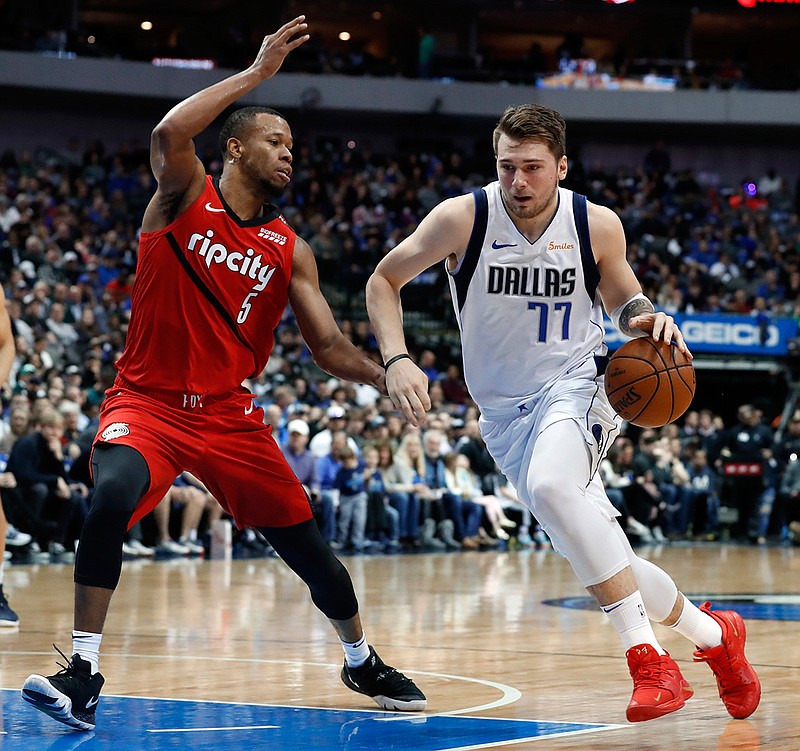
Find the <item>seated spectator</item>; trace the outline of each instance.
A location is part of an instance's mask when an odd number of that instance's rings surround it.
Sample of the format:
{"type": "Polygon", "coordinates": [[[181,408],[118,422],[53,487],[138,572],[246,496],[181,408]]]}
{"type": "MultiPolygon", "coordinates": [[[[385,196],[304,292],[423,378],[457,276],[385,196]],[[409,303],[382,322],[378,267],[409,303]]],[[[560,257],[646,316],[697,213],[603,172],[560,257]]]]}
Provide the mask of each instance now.
{"type": "Polygon", "coordinates": [[[156,554],[163,556],[188,556],[191,552],[189,548],[177,542],[170,533],[170,524],[172,513],[172,506],[173,500],[180,503],[184,502],[185,497],[183,486],[172,485],[157,506],[152,510],[152,518],[156,525],[157,538],[155,548],[156,554]]]}
{"type": "Polygon", "coordinates": [[[177,477],[162,501],[153,512],[157,527],[158,539],[155,550],[157,554],[174,555],[202,555],[206,549],[198,540],[198,528],[204,512],[208,510],[209,526],[222,516],[222,509],[217,502],[201,482],[189,472],[184,472],[177,477]],[[173,539],[170,533],[173,512],[180,512],[180,533],[177,541],[173,539]]]}
{"type": "Polygon", "coordinates": [[[516,530],[516,543],[523,548],[529,548],[535,544],[538,549],[546,549],[552,547],[549,539],[541,527],[536,521],[527,505],[521,501],[515,488],[502,473],[498,473],[498,479],[495,494],[502,505],[504,514],[519,518],[516,530]]]}
{"type": "Polygon", "coordinates": [[[23,436],[28,434],[30,426],[30,407],[16,407],[11,409],[7,424],[3,420],[5,427],[2,437],[0,437],[0,455],[8,457],[16,442],[23,436]]]}
{"type": "MultiPolygon", "coordinates": [[[[346,426],[346,421],[347,413],[344,407],[333,402],[327,409],[325,413],[325,427],[314,435],[309,442],[309,449],[319,458],[329,454],[331,450],[331,442],[333,433],[344,430],[346,426]]],[[[348,435],[347,443],[357,456],[359,454],[359,450],[355,440],[348,435]]]]}
{"type": "Polygon", "coordinates": [[[390,502],[396,504],[401,518],[406,518],[409,532],[407,542],[414,547],[431,550],[444,550],[447,546],[444,540],[436,536],[440,524],[444,519],[440,501],[425,480],[426,471],[421,439],[417,432],[408,432],[402,437],[390,465],[385,450],[382,465],[387,489],[390,493],[390,502]],[[418,530],[419,536],[413,535],[413,530],[418,530]]]}
{"type": "Polygon", "coordinates": [[[459,495],[466,500],[471,500],[483,507],[483,513],[493,533],[493,537],[489,536],[482,523],[478,530],[478,536],[474,542],[483,547],[495,547],[498,540],[507,541],[510,536],[506,529],[515,529],[516,523],[506,517],[501,501],[493,494],[487,495],[482,492],[476,475],[471,471],[468,458],[464,455],[457,452],[450,452],[444,457],[446,482],[449,492],[459,495]]]}
{"type": "Polygon", "coordinates": [[[340,453],[341,464],[335,480],[335,487],[339,492],[339,504],[337,526],[337,539],[335,548],[340,550],[350,548],[355,552],[361,552],[367,547],[365,536],[367,517],[367,495],[364,464],[349,446],[345,446],[340,453]]]}
{"type": "Polygon", "coordinates": [[[399,532],[399,512],[389,502],[383,477],[379,468],[379,452],[376,446],[370,445],[365,447],[362,453],[365,476],[365,484],[367,495],[367,516],[366,533],[367,539],[374,542],[383,547],[388,551],[400,549],[399,532]]]}
{"type": "Polygon", "coordinates": [[[349,447],[347,434],[342,430],[333,432],[329,454],[317,459],[316,472],[319,485],[319,515],[317,519],[323,539],[330,544],[334,543],[337,539],[336,516],[336,510],[339,504],[339,490],[336,484],[336,479],[342,464],[341,459],[344,449],[349,447]]]}
{"type": "Polygon", "coordinates": [[[634,448],[629,438],[622,436],[617,438],[610,448],[607,455],[600,465],[600,470],[608,497],[620,513],[620,523],[626,534],[633,544],[648,544],[653,542],[653,535],[649,525],[643,521],[649,519],[653,501],[652,497],[647,494],[641,483],[636,482],[633,466],[634,448]]]}
{"type": "Polygon", "coordinates": [[[57,411],[50,409],[39,416],[33,433],[19,439],[11,452],[7,468],[15,477],[21,492],[20,524],[35,537],[39,546],[48,550],[52,556],[59,557],[71,551],[88,511],[88,488],[81,483],[70,482],[65,465],[62,444],[64,423],[63,418],[57,411]]]}
{"type": "Polygon", "coordinates": [[[444,376],[439,382],[444,398],[447,402],[461,406],[465,405],[469,398],[469,393],[463,379],[459,365],[452,363],[447,368],[444,376]]]}
{"type": "Polygon", "coordinates": [[[458,548],[473,549],[478,547],[477,539],[482,513],[482,507],[475,502],[448,491],[445,473],[446,467],[441,451],[444,437],[440,430],[430,429],[424,435],[425,481],[443,505],[446,518],[440,522],[440,536],[449,548],[458,548]]]}
{"type": "Polygon", "coordinates": [[[456,445],[456,450],[467,457],[471,470],[477,475],[483,493],[488,495],[493,493],[496,485],[499,472],[494,459],[489,452],[481,435],[477,418],[465,420],[463,436],[456,445]]]}
{"type": "Polygon", "coordinates": [[[308,448],[310,429],[308,424],[305,420],[297,418],[289,421],[286,426],[287,440],[279,446],[289,465],[303,486],[310,500],[315,519],[320,530],[333,530],[335,523],[335,508],[330,494],[322,495],[318,478],[317,467],[318,459],[308,448]]]}
{"type": "Polygon", "coordinates": [[[633,480],[633,474],[631,468],[633,456],[633,446],[630,440],[624,436],[618,436],[600,463],[599,470],[606,494],[612,504],[620,513],[620,525],[626,530],[629,515],[630,516],[622,489],[630,485],[633,480]]]}
{"type": "Polygon", "coordinates": [[[420,369],[425,373],[428,378],[429,382],[433,382],[438,381],[441,375],[436,366],[436,355],[431,349],[425,349],[420,353],[417,364],[420,369]]]}
{"type": "Polygon", "coordinates": [[[201,542],[200,527],[204,514],[206,518],[203,524],[203,530],[210,530],[215,522],[221,518],[224,512],[219,503],[204,484],[194,475],[189,472],[183,472],[179,479],[185,484],[186,490],[178,543],[189,548],[190,553],[201,555],[205,553],[205,547],[201,542]]]}
{"type": "Polygon", "coordinates": [[[421,482],[415,482],[419,475],[407,464],[402,462],[396,462],[391,442],[387,440],[381,440],[376,445],[378,456],[378,469],[381,474],[388,503],[396,511],[398,522],[398,538],[401,545],[412,548],[419,547],[419,524],[420,502],[418,493],[423,487],[421,482]]]}

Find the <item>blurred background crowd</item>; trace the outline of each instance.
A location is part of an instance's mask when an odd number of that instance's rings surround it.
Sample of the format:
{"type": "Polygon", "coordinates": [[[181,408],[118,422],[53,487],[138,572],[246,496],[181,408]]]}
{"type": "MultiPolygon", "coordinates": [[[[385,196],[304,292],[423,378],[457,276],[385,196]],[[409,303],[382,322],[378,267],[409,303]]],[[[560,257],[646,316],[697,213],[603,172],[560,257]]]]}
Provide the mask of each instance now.
{"type": "MultiPolygon", "coordinates": [[[[145,150],[133,142],[110,152],[101,141],[72,140],[65,150],[6,151],[0,155],[0,272],[18,350],[10,381],[4,387],[0,439],[0,494],[9,520],[8,553],[19,560],[69,560],[91,497],[88,457],[101,402],[115,375],[114,364],[124,345],[135,269],[138,231],[144,208],[155,187],[145,150]]],[[[370,387],[336,382],[313,365],[289,308],[276,333],[276,348],[264,372],[249,385],[298,477],[306,485],[325,538],[336,549],[352,553],[548,546],[548,540],[489,456],[477,430],[477,413],[463,380],[444,270],[432,269],[404,291],[410,352],[429,377],[433,410],[422,432],[405,427],[388,401],[370,387]]],[[[800,195],[797,185],[777,167],[736,185],[704,185],[689,169],[673,170],[668,145],[658,142],[638,162],[609,169],[584,164],[573,154],[566,185],[619,213],[628,235],[630,262],[656,306],[671,312],[717,312],[800,319],[800,195]]],[[[636,545],[726,539],[762,544],[800,539],[800,413],[780,422],[780,410],[760,402],[727,405],[726,413],[706,407],[699,393],[692,412],[659,431],[626,426],[601,469],[608,491],[636,545]]],[[[380,154],[364,150],[317,148],[300,141],[295,148],[293,181],[280,206],[290,224],[309,242],[317,257],[322,287],[344,332],[375,359],[380,357],[364,311],[363,287],[374,265],[439,201],[491,180],[491,167],[459,151],[380,154]]],[[[222,510],[197,478],[183,474],[154,514],[132,530],[125,552],[132,556],[208,554],[210,530],[222,510]]],[[[268,555],[270,547],[253,532],[241,532],[233,540],[239,555],[268,555]]],[[[201,155],[210,174],[220,173],[219,156],[210,151],[201,155]]]]}

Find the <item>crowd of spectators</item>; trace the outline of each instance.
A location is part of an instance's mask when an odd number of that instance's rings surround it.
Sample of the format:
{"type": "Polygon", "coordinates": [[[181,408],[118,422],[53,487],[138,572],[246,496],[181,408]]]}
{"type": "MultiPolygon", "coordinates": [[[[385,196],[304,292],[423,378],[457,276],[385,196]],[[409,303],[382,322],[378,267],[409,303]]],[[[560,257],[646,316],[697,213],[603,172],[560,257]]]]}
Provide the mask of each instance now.
{"type": "MultiPolygon", "coordinates": [[[[0,272],[17,346],[17,358],[4,392],[0,450],[15,487],[3,480],[0,491],[12,525],[30,535],[42,555],[65,556],[73,548],[92,493],[87,461],[100,404],[115,375],[114,364],[124,345],[142,213],[155,187],[144,148],[132,143],[110,153],[100,141],[83,145],[73,140],[66,149],[0,154],[0,272]]],[[[472,549],[509,543],[530,545],[538,530],[486,452],[476,428],[477,416],[452,349],[433,346],[426,332],[454,328],[442,269],[433,269],[408,287],[409,345],[430,379],[433,413],[422,436],[404,427],[391,405],[370,387],[333,382],[313,364],[289,309],[276,333],[276,348],[265,371],[248,385],[309,492],[326,540],[342,549],[472,549]]],[[[673,170],[668,150],[658,143],[638,165],[606,169],[572,161],[567,185],[619,213],[629,238],[629,260],[657,307],[670,311],[800,317],[800,224],[795,186],[774,171],[731,187],[703,186],[690,170],[673,170]]],[[[629,430],[613,447],[603,468],[610,495],[623,514],[627,531],[640,542],[726,534],[763,543],[772,534],[788,539],[800,489],[800,445],[774,441],[771,420],[752,408],[733,426],[702,410],[659,432],[629,430]]],[[[363,309],[363,287],[374,265],[440,201],[488,181],[491,170],[459,152],[384,155],[330,147],[316,151],[302,142],[296,147],[293,182],[280,204],[288,222],[309,242],[317,258],[322,286],[345,333],[374,357],[380,357],[363,309]]],[[[203,533],[220,509],[195,477],[178,482],[167,503],[156,528],[132,529],[129,552],[159,546],[166,553],[200,552],[203,533]]],[[[201,153],[209,172],[219,173],[219,158],[212,152],[201,153]]],[[[791,421],[785,436],[800,442],[800,420],[791,421]]],[[[264,548],[257,536],[244,534],[241,541],[264,548]]]]}

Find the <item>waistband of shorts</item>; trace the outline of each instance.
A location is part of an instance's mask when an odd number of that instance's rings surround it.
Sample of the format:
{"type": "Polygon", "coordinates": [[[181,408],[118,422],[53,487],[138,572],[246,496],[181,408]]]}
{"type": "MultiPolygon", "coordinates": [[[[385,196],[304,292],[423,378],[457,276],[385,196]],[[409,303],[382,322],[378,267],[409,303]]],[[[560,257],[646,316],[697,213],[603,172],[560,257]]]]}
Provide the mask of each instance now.
{"type": "Polygon", "coordinates": [[[130,382],[118,375],[113,386],[108,392],[113,393],[115,388],[122,388],[158,401],[170,407],[190,411],[201,409],[223,400],[231,396],[232,392],[227,392],[220,394],[200,394],[188,391],[170,390],[159,390],[146,388],[130,382]]]}
{"type": "MultiPolygon", "coordinates": [[[[508,421],[531,414],[535,409],[537,405],[546,395],[552,383],[537,393],[515,404],[496,408],[481,406],[481,415],[486,419],[492,421],[508,421]]],[[[610,358],[606,355],[592,355],[587,360],[583,360],[579,365],[574,367],[559,380],[565,380],[568,375],[582,369],[587,369],[585,377],[601,377],[605,374],[610,358]],[[595,376],[588,370],[589,364],[594,364],[595,376]]]]}

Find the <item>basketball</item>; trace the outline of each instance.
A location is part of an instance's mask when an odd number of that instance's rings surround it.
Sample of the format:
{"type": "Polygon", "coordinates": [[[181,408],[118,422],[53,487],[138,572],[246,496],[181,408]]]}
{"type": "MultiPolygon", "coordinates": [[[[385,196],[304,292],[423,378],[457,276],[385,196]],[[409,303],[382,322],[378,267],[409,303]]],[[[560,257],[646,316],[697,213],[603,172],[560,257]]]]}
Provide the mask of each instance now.
{"type": "Polygon", "coordinates": [[[617,349],[610,359],[605,375],[605,390],[613,409],[625,420],[640,427],[657,428],[673,422],[687,410],[693,398],[696,386],[695,371],[688,357],[672,344],[656,341],[649,337],[631,339],[617,349]]]}

